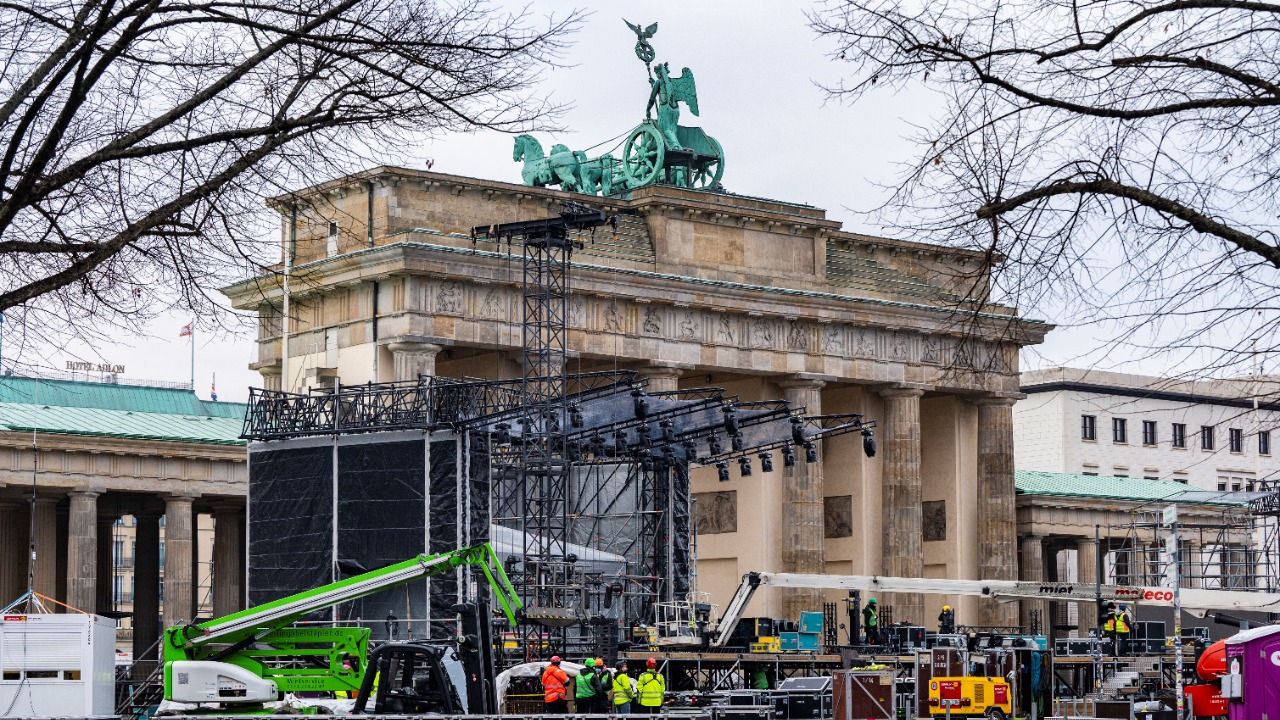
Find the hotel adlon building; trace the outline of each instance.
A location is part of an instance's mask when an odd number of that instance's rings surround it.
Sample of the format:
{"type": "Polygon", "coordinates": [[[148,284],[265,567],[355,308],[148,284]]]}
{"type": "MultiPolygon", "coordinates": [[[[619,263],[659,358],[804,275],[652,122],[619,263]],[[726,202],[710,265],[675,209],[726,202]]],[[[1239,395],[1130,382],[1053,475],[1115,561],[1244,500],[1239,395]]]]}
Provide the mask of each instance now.
{"type": "MultiPolygon", "coordinates": [[[[487,180],[382,166],[270,200],[282,217],[281,254],[292,257],[287,354],[284,364],[283,275],[271,273],[224,289],[236,307],[260,314],[257,370],[265,387],[305,392],[308,387],[412,379],[421,374],[514,378],[521,376],[521,266],[518,249],[472,246],[471,227],[553,216],[566,199],[592,205],[618,216],[617,228],[601,227],[573,257],[568,339],[572,371],[636,369],[654,390],[719,386],[747,401],[785,398],[811,415],[855,412],[877,421],[878,454],[868,459],[856,434],[826,441],[819,460],[719,482],[714,468],[694,471],[698,589],[723,606],[745,573],[752,570],[1010,580],[1018,574],[1011,405],[1019,396],[1018,348],[1041,342],[1050,325],[1018,317],[1014,308],[973,303],[989,288],[982,257],[975,253],[852,233],[811,205],[656,185],[637,189],[625,198],[600,198],[487,180]]],[[[938,595],[877,598],[898,620],[929,621],[949,602],[967,624],[1016,624],[1018,607],[938,595]]],[[[820,592],[768,588],[757,595],[750,614],[791,617],[820,603],[820,592]]]]}

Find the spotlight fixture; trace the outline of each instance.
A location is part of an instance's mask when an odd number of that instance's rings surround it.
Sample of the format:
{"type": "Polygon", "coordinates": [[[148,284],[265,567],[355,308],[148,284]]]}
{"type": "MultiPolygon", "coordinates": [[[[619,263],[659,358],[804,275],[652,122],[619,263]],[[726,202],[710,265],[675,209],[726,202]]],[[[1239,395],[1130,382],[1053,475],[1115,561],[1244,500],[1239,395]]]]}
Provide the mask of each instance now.
{"type": "Polygon", "coordinates": [[[642,423],[636,428],[638,437],[638,444],[644,446],[650,445],[652,429],[647,423],[642,423]]]}
{"type": "Polygon", "coordinates": [[[794,467],[796,463],[796,459],[793,447],[789,444],[781,447],[780,450],[782,456],[784,467],[794,467]]]}
{"type": "Polygon", "coordinates": [[[497,423],[496,428],[495,441],[500,445],[507,445],[511,444],[512,438],[510,432],[511,425],[507,423],[497,423]]]}
{"type": "Polygon", "coordinates": [[[805,459],[807,463],[814,463],[818,461],[818,456],[816,446],[811,442],[806,442],[803,447],[805,451],[805,459]]]}
{"type": "Polygon", "coordinates": [[[736,415],[736,408],[732,405],[727,405],[722,408],[724,415],[724,426],[727,433],[734,435],[738,433],[738,419],[736,415]]]}
{"type": "Polygon", "coordinates": [[[579,404],[573,402],[569,407],[571,427],[576,428],[583,428],[585,424],[584,418],[579,404]]]}
{"type": "Polygon", "coordinates": [[[804,434],[803,423],[803,418],[797,416],[793,416],[789,419],[792,425],[791,429],[792,433],[792,441],[797,445],[804,445],[807,441],[804,434]]]}
{"type": "Polygon", "coordinates": [[[861,432],[863,439],[863,446],[864,454],[868,457],[873,457],[876,455],[877,447],[876,440],[870,428],[864,428],[861,432]]]}
{"type": "Polygon", "coordinates": [[[723,451],[723,447],[719,438],[718,435],[713,433],[708,438],[709,452],[711,456],[715,456],[720,455],[723,451]]]}
{"type": "Polygon", "coordinates": [[[744,440],[741,434],[735,434],[731,436],[731,446],[734,452],[740,452],[744,450],[745,446],[744,440]]]}
{"type": "Polygon", "coordinates": [[[694,441],[690,440],[685,440],[682,445],[686,461],[692,462],[692,461],[696,460],[697,452],[697,447],[694,441]]]}
{"type": "Polygon", "coordinates": [[[761,462],[762,472],[768,473],[773,471],[773,460],[770,452],[761,452],[758,456],[761,462]]]}
{"type": "Polygon", "coordinates": [[[647,397],[643,391],[639,389],[632,391],[633,399],[633,406],[635,417],[638,419],[643,420],[647,418],[649,410],[649,402],[647,397]]]}
{"type": "Polygon", "coordinates": [[[669,443],[675,442],[676,438],[674,428],[674,423],[670,420],[663,420],[659,423],[662,430],[662,437],[664,442],[669,443]]]}
{"type": "Polygon", "coordinates": [[[730,479],[728,467],[728,463],[724,461],[716,463],[719,482],[728,482],[730,479]]]}
{"type": "Polygon", "coordinates": [[[738,460],[741,477],[752,477],[752,470],[750,458],[747,456],[740,456],[738,460]]]}
{"type": "Polygon", "coordinates": [[[606,449],[604,438],[598,433],[592,435],[590,442],[593,454],[599,457],[605,456],[606,449]]]}
{"type": "Polygon", "coordinates": [[[628,443],[625,429],[618,429],[614,431],[614,441],[616,449],[615,452],[620,454],[626,451],[628,443]]]}
{"type": "Polygon", "coordinates": [[[576,442],[568,442],[566,445],[566,454],[570,462],[580,462],[582,459],[582,451],[581,444],[576,442]]]}

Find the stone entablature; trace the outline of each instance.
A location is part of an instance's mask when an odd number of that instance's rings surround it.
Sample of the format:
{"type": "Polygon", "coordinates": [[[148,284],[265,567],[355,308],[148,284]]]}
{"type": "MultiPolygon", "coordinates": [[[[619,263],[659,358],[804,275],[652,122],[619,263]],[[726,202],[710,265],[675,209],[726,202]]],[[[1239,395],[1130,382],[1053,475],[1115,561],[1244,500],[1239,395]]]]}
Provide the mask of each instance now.
{"type": "MultiPolygon", "coordinates": [[[[911,382],[975,392],[1018,392],[1017,343],[1000,337],[1010,320],[994,316],[983,320],[992,339],[984,341],[966,335],[933,307],[824,293],[804,293],[742,283],[716,283],[662,274],[580,264],[574,270],[574,292],[569,309],[570,347],[585,357],[624,355],[721,369],[777,373],[802,372],[874,382],[911,382]]],[[[349,255],[301,269],[291,334],[291,358],[302,357],[323,344],[325,329],[339,328],[339,348],[371,341],[372,279],[379,278],[379,339],[406,336],[428,338],[430,343],[499,349],[520,345],[521,300],[518,262],[498,253],[465,251],[422,243],[401,243],[349,255]],[[308,291],[314,287],[331,289],[323,294],[308,291]]],[[[276,316],[263,323],[259,343],[259,365],[278,364],[280,323],[276,316]]],[[[238,306],[248,306],[263,288],[257,283],[237,285],[229,290],[238,306]]],[[[1021,343],[1034,339],[1020,332],[1021,343]]]]}
{"type": "MultiPolygon", "coordinates": [[[[74,435],[40,434],[39,439],[39,470],[36,483],[40,489],[90,487],[102,491],[153,493],[181,493],[242,499],[248,491],[244,445],[217,445],[117,439],[74,435]]],[[[32,454],[30,433],[0,433],[0,486],[20,487],[29,493],[32,473],[32,454]]]]}

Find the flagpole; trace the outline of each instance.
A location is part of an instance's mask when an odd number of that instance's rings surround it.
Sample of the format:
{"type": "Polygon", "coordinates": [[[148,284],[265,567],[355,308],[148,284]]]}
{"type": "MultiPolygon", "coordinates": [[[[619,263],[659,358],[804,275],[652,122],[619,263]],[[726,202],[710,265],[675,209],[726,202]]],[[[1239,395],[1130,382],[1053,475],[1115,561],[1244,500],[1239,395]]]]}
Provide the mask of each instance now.
{"type": "Polygon", "coordinates": [[[195,374],[194,350],[195,338],[195,334],[194,321],[192,321],[190,336],[191,342],[191,372],[190,376],[191,380],[191,387],[193,394],[196,393],[194,380],[195,374]]]}

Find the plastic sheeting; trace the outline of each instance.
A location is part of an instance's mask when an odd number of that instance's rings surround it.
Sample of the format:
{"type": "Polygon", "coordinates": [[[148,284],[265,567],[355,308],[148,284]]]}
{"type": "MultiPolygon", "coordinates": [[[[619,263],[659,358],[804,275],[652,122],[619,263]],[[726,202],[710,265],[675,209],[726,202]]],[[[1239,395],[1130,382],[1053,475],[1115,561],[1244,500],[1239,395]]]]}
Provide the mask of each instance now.
{"type": "MultiPolygon", "coordinates": [[[[254,444],[250,448],[249,524],[249,599],[255,605],[332,582],[336,566],[339,578],[389,565],[425,552],[443,553],[490,538],[488,502],[489,463],[486,446],[450,432],[395,431],[345,435],[334,438],[300,438],[254,444]]],[[[369,626],[375,639],[387,639],[393,630],[397,639],[451,638],[456,628],[453,604],[464,601],[461,569],[449,574],[410,583],[335,609],[337,618],[369,626]]]]}
{"type": "Polygon", "coordinates": [[[249,465],[248,538],[248,597],[250,605],[257,605],[324,584],[332,582],[333,486],[332,446],[328,443],[318,444],[314,441],[298,441],[301,445],[251,449],[249,465]]]}
{"type": "MultiPolygon", "coordinates": [[[[462,507],[459,502],[458,462],[460,453],[460,444],[456,437],[445,441],[430,442],[430,469],[428,483],[429,513],[428,525],[429,553],[447,552],[461,545],[462,507]]],[[[461,569],[452,573],[429,578],[431,618],[452,617],[452,606],[462,601],[459,582],[461,569]]],[[[448,640],[457,630],[440,623],[432,623],[430,639],[448,640]]]]}
{"type": "MultiPolygon", "coordinates": [[[[424,475],[426,458],[422,439],[396,442],[361,442],[357,444],[339,444],[337,556],[341,573],[345,576],[390,565],[426,551],[426,524],[424,475]],[[342,572],[347,567],[355,572],[342,572]]],[[[422,634],[420,623],[428,617],[426,610],[426,582],[411,583],[363,598],[339,609],[338,619],[362,620],[371,623],[375,639],[387,639],[386,618],[393,614],[408,632],[422,634]]]]}
{"type": "MultiPolygon", "coordinates": [[[[545,669],[550,663],[546,661],[541,661],[520,664],[507,669],[497,675],[494,684],[496,707],[501,709],[508,689],[513,678],[540,677],[545,669]]],[[[580,673],[584,666],[564,659],[559,666],[572,679],[580,673]]],[[[573,692],[572,687],[568,691],[573,692]]]]}

